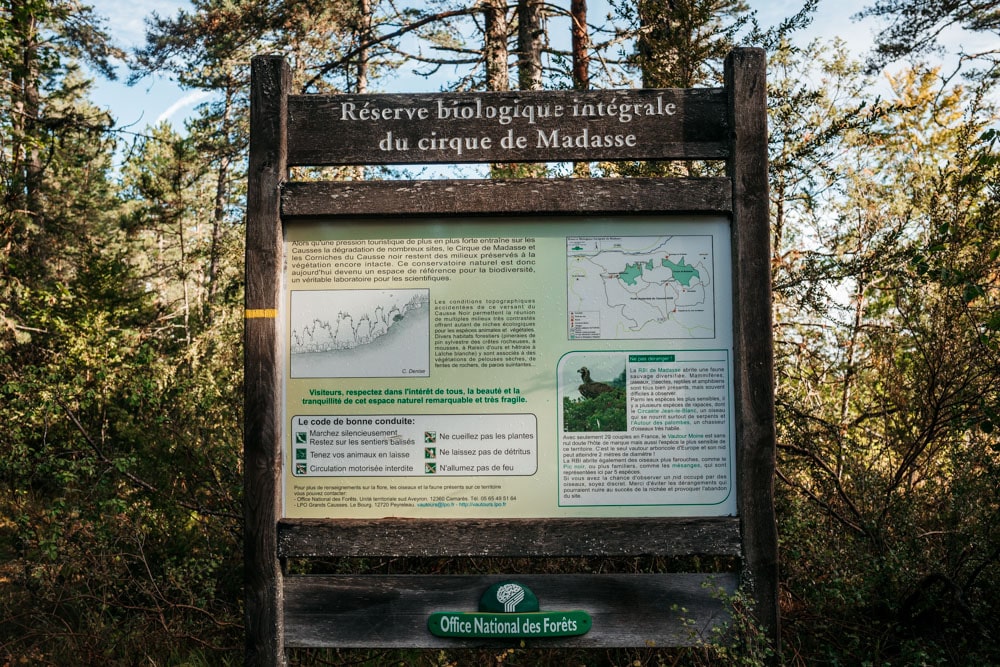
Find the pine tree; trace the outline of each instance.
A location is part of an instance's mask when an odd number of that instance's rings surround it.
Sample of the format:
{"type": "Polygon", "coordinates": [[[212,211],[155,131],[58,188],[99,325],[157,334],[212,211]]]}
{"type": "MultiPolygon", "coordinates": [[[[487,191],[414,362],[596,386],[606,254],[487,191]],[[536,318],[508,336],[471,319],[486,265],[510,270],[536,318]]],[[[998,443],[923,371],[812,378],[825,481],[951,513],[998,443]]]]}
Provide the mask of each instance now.
{"type": "MultiPolygon", "coordinates": [[[[875,49],[868,63],[870,71],[878,71],[890,62],[904,57],[925,55],[938,48],[938,37],[949,28],[958,27],[969,31],[990,33],[1000,37],[1000,2],[993,0],[944,1],[938,0],[875,0],[874,4],[862,11],[858,17],[877,17],[890,20],[890,24],[877,35],[875,49]]],[[[1000,49],[994,48],[980,54],[965,54],[977,58],[986,57],[995,62],[995,57],[1000,49]]]]}
{"type": "Polygon", "coordinates": [[[0,166],[0,276],[3,329],[0,340],[9,341],[11,336],[26,336],[32,327],[19,304],[26,303],[25,291],[70,278],[75,267],[66,246],[82,234],[87,236],[86,221],[72,215],[73,208],[86,205],[72,199],[74,195],[85,199],[88,193],[69,184],[66,179],[99,177],[101,170],[86,171],[74,149],[83,149],[92,160],[109,151],[109,115],[81,102],[88,84],[78,75],[77,60],[83,57],[105,74],[112,74],[110,59],[118,53],[90,8],[70,2],[35,0],[1,3],[0,28],[0,147],[4,153],[0,166]]]}

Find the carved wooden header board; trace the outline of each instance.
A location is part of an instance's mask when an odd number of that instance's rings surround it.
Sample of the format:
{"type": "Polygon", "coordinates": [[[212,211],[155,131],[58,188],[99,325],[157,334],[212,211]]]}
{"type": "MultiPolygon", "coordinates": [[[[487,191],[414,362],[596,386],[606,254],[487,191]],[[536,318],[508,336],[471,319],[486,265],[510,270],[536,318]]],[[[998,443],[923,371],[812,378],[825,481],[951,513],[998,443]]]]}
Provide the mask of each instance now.
{"type": "Polygon", "coordinates": [[[286,647],[440,647],[527,642],[531,646],[661,646],[690,644],[727,619],[720,595],[742,587],[753,599],[756,618],[777,638],[777,552],[773,505],[774,447],[764,57],[761,50],[741,49],[729,55],[722,89],[341,96],[290,95],[288,69],[281,58],[257,57],[253,63],[247,234],[245,478],[248,664],[278,664],[286,647]],[[286,559],[353,557],[584,557],[685,556],[698,554],[738,558],[739,573],[622,575],[506,573],[502,576],[285,576],[286,559]],[[288,182],[291,166],[646,160],[725,160],[724,178],[654,178],[288,182]],[[512,603],[471,616],[484,591],[502,591],[517,602],[532,590],[538,603],[522,617],[512,603]]]}

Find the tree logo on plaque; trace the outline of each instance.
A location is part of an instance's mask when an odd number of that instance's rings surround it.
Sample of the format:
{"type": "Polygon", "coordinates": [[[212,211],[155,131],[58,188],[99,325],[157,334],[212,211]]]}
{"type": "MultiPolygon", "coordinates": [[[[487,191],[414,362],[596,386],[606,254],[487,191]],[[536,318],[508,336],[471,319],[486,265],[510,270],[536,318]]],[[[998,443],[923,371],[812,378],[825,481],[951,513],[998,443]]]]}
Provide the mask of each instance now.
{"type": "Polygon", "coordinates": [[[491,587],[484,593],[480,601],[479,608],[480,612],[502,612],[506,613],[523,612],[539,612],[539,604],[536,596],[530,590],[515,582],[502,582],[491,587]]]}

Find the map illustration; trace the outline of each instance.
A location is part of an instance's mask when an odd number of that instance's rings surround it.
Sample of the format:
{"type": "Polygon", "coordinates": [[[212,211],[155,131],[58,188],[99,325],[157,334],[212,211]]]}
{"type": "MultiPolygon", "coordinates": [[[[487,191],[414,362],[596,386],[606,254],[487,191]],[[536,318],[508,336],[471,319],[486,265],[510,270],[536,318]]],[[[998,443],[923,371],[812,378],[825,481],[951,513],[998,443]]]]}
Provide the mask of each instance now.
{"type": "Polygon", "coordinates": [[[291,292],[290,327],[291,378],[325,377],[424,377],[428,375],[430,339],[429,330],[429,289],[393,289],[389,290],[305,290],[291,292]]]}
{"type": "Polygon", "coordinates": [[[711,235],[678,235],[672,236],[614,237],[567,237],[568,339],[702,339],[715,337],[714,266],[712,239],[711,235]]]}

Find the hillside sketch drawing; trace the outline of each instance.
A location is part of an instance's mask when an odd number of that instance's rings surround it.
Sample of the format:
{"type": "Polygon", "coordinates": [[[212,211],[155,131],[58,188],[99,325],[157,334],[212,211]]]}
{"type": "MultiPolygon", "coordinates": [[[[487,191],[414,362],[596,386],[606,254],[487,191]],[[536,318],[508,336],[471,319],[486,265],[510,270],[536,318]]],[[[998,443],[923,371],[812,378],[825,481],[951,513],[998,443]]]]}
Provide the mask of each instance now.
{"type": "Polygon", "coordinates": [[[388,289],[384,290],[334,290],[294,291],[291,296],[289,344],[291,359],[291,377],[419,377],[428,375],[430,338],[429,327],[429,289],[388,289]]]}

